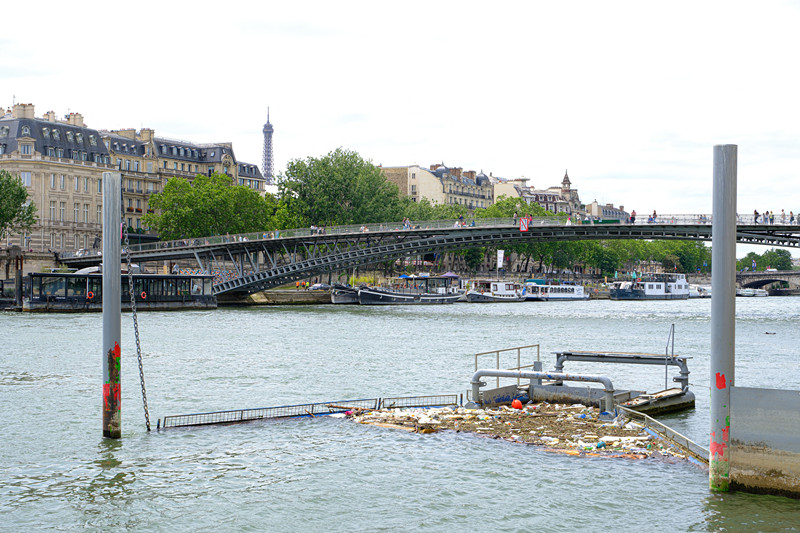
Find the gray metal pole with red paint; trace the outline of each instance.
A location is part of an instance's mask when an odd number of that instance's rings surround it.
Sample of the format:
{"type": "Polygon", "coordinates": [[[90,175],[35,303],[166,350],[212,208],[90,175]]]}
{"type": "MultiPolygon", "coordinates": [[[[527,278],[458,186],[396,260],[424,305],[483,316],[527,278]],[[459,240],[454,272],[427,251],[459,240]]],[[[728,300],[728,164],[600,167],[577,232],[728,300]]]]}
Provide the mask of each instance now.
{"type": "Polygon", "coordinates": [[[737,145],[715,145],[713,155],[713,201],[712,256],[711,347],[710,368],[710,430],[709,485],[712,490],[728,492],[729,487],[729,476],[730,396],[730,389],[734,383],[735,351],[735,301],[736,241],[737,145]]]}
{"type": "Polygon", "coordinates": [[[104,172],[102,181],[103,197],[103,246],[102,317],[103,321],[102,344],[103,376],[103,437],[121,439],[121,352],[120,348],[121,326],[121,273],[120,269],[121,241],[121,172],[104,172]]]}

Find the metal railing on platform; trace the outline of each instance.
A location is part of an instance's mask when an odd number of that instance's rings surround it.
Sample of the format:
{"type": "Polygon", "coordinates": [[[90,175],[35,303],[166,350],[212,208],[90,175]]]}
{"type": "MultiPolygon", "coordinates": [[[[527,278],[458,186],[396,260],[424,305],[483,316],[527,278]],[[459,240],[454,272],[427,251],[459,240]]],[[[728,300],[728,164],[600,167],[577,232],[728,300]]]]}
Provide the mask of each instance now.
{"type": "Polygon", "coordinates": [[[436,395],[405,397],[379,398],[333,401],[270,407],[220,411],[180,415],[168,415],[158,421],[158,429],[241,423],[255,421],[288,418],[313,417],[341,413],[355,409],[363,409],[372,410],[384,408],[434,407],[438,406],[459,405],[458,394],[451,395],[436,395]]]}
{"type": "Polygon", "coordinates": [[[667,441],[677,446],[696,459],[708,465],[709,460],[709,450],[691,440],[687,437],[670,428],[664,424],[643,413],[618,405],[617,408],[622,411],[628,416],[641,422],[647,428],[651,430],[667,441]]]}

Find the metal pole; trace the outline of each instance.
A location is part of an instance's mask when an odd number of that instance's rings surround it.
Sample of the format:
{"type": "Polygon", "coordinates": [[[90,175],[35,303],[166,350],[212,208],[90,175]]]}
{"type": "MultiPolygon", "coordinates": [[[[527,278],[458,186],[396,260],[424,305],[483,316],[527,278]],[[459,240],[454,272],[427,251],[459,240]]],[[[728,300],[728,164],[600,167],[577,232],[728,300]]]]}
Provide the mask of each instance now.
{"type": "Polygon", "coordinates": [[[103,263],[102,304],[103,331],[102,335],[103,363],[103,437],[121,439],[121,352],[120,348],[121,328],[121,273],[120,269],[121,241],[121,174],[117,172],[104,172],[102,184],[103,192],[103,263]]]}
{"type": "Polygon", "coordinates": [[[727,492],[729,488],[730,387],[734,385],[735,351],[735,268],[737,172],[737,145],[715,145],[713,164],[712,280],[710,384],[710,435],[709,482],[711,490],[727,492]]]}

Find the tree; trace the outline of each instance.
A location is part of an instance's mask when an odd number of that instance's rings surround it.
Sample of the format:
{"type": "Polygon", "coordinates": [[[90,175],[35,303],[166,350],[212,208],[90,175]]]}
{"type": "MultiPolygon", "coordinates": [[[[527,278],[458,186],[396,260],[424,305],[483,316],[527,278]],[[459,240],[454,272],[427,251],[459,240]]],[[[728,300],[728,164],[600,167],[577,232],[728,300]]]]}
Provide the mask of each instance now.
{"type": "Polygon", "coordinates": [[[148,213],[142,218],[145,224],[157,230],[161,238],[166,239],[193,238],[228,233],[242,233],[267,230],[270,215],[274,215],[276,205],[273,199],[265,200],[255,191],[247,187],[231,185],[231,177],[216,173],[211,176],[197,175],[192,182],[182,178],[175,177],[168,180],[162,192],[152,196],[148,205],[157,213],[148,213]]]}
{"type": "Polygon", "coordinates": [[[27,190],[19,178],[4,170],[0,170],[0,239],[8,233],[14,233],[27,230],[36,223],[37,219],[36,215],[37,211],[36,206],[29,200],[27,190]]]}
{"type": "Polygon", "coordinates": [[[339,148],[320,158],[309,157],[304,160],[297,159],[289,162],[286,173],[280,181],[280,197],[285,206],[287,218],[298,225],[294,227],[314,225],[342,225],[392,221],[400,219],[402,206],[397,186],[386,179],[379,168],[364,159],[356,152],[339,148]]]}

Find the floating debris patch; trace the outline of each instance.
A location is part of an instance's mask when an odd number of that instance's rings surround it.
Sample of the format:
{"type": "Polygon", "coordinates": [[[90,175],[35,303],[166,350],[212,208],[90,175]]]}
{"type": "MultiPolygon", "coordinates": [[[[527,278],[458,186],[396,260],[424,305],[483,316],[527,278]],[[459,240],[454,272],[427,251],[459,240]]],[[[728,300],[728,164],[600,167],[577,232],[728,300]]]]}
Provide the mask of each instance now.
{"type": "Polygon", "coordinates": [[[685,454],[665,442],[655,438],[640,425],[627,419],[622,415],[615,417],[608,413],[600,413],[598,409],[580,404],[571,405],[540,403],[528,405],[518,409],[505,406],[489,409],[467,409],[459,407],[412,409],[355,409],[338,416],[345,416],[359,423],[424,434],[445,431],[468,432],[484,437],[542,446],[551,451],[580,456],[617,457],[640,459],[652,457],[663,459],[685,459],[685,454]]]}

